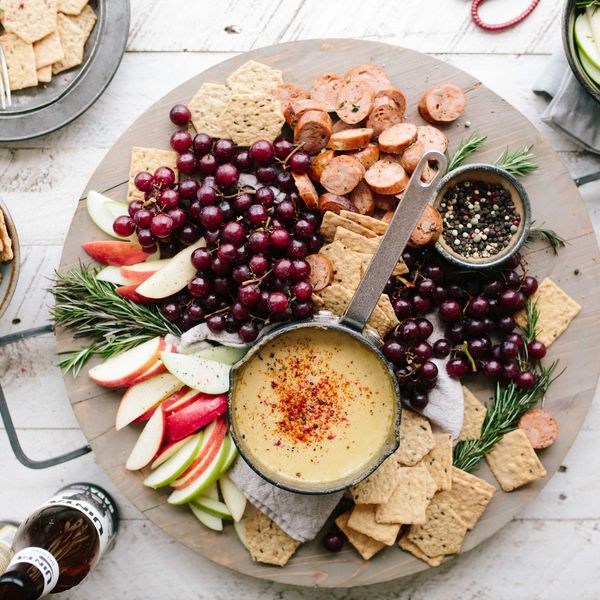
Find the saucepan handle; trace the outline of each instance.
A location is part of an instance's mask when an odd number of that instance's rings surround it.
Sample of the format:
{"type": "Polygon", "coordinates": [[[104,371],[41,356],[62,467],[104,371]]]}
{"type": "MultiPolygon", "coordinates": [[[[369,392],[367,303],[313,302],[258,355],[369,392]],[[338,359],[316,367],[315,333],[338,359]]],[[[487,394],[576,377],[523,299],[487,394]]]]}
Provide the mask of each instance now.
{"type": "Polygon", "coordinates": [[[438,181],[443,175],[446,169],[447,159],[441,152],[429,151],[424,154],[415,170],[380,243],[378,250],[371,261],[346,311],[342,317],[340,323],[361,332],[375,307],[388,280],[400,258],[426,206],[430,202],[438,181]],[[421,173],[429,161],[437,161],[437,169],[433,178],[427,184],[421,181],[421,173]]]}
{"type": "MultiPolygon", "coordinates": [[[[31,459],[24,451],[18,438],[17,434],[1,385],[0,386],[0,417],[3,421],[10,445],[16,457],[20,463],[29,468],[34,469],[44,469],[64,463],[83,455],[91,452],[91,448],[87,445],[75,450],[53,458],[42,460],[31,459]]],[[[41,335],[52,332],[54,328],[50,325],[30,329],[0,337],[0,347],[6,346],[24,339],[41,335]]]]}

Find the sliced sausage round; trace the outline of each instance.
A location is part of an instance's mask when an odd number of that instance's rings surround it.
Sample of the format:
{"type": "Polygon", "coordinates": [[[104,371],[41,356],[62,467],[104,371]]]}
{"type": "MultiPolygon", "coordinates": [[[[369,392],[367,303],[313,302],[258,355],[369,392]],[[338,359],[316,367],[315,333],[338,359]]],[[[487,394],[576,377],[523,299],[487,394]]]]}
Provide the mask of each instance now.
{"type": "Polygon", "coordinates": [[[404,115],[406,108],[406,98],[403,92],[396,88],[386,88],[380,90],[376,92],[375,97],[376,99],[382,97],[387,97],[394,101],[403,115],[404,115]]]}
{"type": "Polygon", "coordinates": [[[411,123],[399,123],[383,131],[379,136],[378,142],[381,150],[385,152],[396,154],[400,154],[413,143],[417,140],[417,127],[411,123]]]}
{"type": "Polygon", "coordinates": [[[294,129],[294,143],[300,145],[304,151],[311,155],[316,154],[326,147],[332,132],[332,124],[330,116],[326,112],[314,110],[308,110],[302,114],[298,120],[294,129]]]}
{"type": "Polygon", "coordinates": [[[329,192],[343,196],[347,194],[354,189],[363,178],[365,174],[365,169],[359,161],[347,155],[334,157],[325,168],[322,173],[320,183],[329,192]]]}
{"type": "Polygon", "coordinates": [[[375,163],[379,158],[380,154],[379,150],[379,146],[375,143],[369,143],[367,146],[361,149],[350,152],[349,155],[355,158],[367,169],[375,163]]]}
{"type": "Polygon", "coordinates": [[[552,445],[557,438],[559,430],[558,425],[555,419],[548,411],[541,409],[530,409],[520,418],[518,426],[522,429],[529,440],[534,449],[542,449],[547,448],[552,445]]]}
{"type": "Polygon", "coordinates": [[[374,94],[373,90],[368,83],[358,80],[351,80],[338,90],[338,99],[337,114],[341,120],[349,124],[357,124],[368,116],[373,107],[374,94]]]}
{"type": "Polygon", "coordinates": [[[283,109],[284,118],[289,126],[294,128],[300,116],[309,110],[314,110],[327,112],[322,104],[311,99],[301,99],[292,102],[288,107],[283,109]]]}
{"type": "Polygon", "coordinates": [[[396,194],[401,192],[408,186],[409,178],[405,171],[398,162],[382,159],[373,164],[366,172],[365,179],[373,191],[382,194],[396,194]]]}
{"type": "Polygon", "coordinates": [[[422,214],[417,225],[412,233],[408,244],[413,247],[420,247],[434,244],[439,238],[442,232],[443,224],[442,218],[439,212],[430,205],[427,205],[422,214]]]}
{"type": "Polygon", "coordinates": [[[352,212],[357,212],[352,202],[348,198],[330,192],[326,192],[319,197],[319,210],[324,213],[324,212],[329,211],[339,215],[341,210],[344,210],[352,212]]]}
{"type": "Polygon", "coordinates": [[[416,168],[418,164],[424,153],[424,147],[422,143],[418,141],[416,141],[405,150],[401,158],[401,164],[408,173],[412,173],[416,168]]]}
{"type": "Polygon", "coordinates": [[[370,188],[365,181],[360,181],[359,183],[350,194],[350,199],[355,209],[359,214],[372,216],[375,210],[376,206],[374,195],[370,188]]]}
{"type": "Polygon", "coordinates": [[[267,93],[281,102],[284,111],[295,101],[309,98],[309,94],[307,90],[298,85],[291,83],[283,83],[272,89],[267,93]]]}
{"type": "Polygon", "coordinates": [[[299,175],[292,173],[298,193],[309,209],[318,209],[318,194],[310,178],[305,174],[299,175]]]}
{"type": "Polygon", "coordinates": [[[381,220],[387,224],[389,224],[392,220],[394,216],[395,212],[395,210],[390,210],[386,212],[385,213],[381,218],[381,220]]]}
{"type": "Polygon", "coordinates": [[[394,211],[398,204],[399,200],[398,196],[394,195],[390,195],[374,194],[375,203],[377,209],[384,211],[394,211]]]}
{"type": "Polygon", "coordinates": [[[374,100],[372,111],[367,119],[366,126],[372,129],[375,137],[377,137],[385,130],[398,123],[402,123],[403,119],[403,113],[394,101],[388,97],[379,97],[374,100]]]}
{"type": "Polygon", "coordinates": [[[417,141],[423,145],[424,151],[432,150],[436,150],[443,153],[447,150],[448,144],[448,139],[444,133],[437,128],[432,126],[427,125],[417,127],[417,141]]]}
{"type": "Polygon", "coordinates": [[[419,112],[424,119],[435,124],[440,124],[449,123],[459,118],[465,109],[467,101],[465,95],[460,87],[451,83],[443,83],[434,86],[428,89],[421,98],[418,106],[419,112]]]}
{"type": "Polygon", "coordinates": [[[366,147],[369,143],[373,132],[372,129],[366,128],[356,128],[352,129],[348,129],[331,134],[328,145],[332,149],[341,151],[354,150],[366,147]]]}
{"type": "Polygon", "coordinates": [[[425,183],[428,183],[433,180],[437,172],[438,171],[429,165],[431,164],[425,164],[421,173],[421,181],[425,183]]]}
{"type": "Polygon", "coordinates": [[[368,64],[358,65],[348,70],[345,75],[348,79],[364,81],[366,83],[376,92],[393,87],[385,70],[380,65],[370,63],[368,64]]]}
{"type": "Polygon", "coordinates": [[[345,83],[345,79],[341,76],[334,73],[322,73],[314,79],[310,91],[310,97],[323,105],[328,112],[334,112],[338,106],[338,94],[339,90],[345,83]]]}
{"type": "Polygon", "coordinates": [[[334,273],[332,262],[326,256],[319,254],[312,254],[305,257],[306,262],[308,262],[310,269],[309,281],[313,287],[313,292],[317,292],[322,290],[332,282],[334,273]]]}
{"type": "Polygon", "coordinates": [[[320,182],[321,175],[324,169],[334,157],[335,153],[333,150],[327,149],[316,155],[311,159],[311,165],[309,169],[308,174],[311,179],[316,182],[320,182]]]}

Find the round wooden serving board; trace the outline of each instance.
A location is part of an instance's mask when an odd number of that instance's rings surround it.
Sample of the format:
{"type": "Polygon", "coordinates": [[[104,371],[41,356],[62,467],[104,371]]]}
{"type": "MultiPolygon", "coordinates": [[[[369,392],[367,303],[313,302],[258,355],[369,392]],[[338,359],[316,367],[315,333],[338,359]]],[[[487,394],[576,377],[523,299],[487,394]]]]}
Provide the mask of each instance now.
{"type": "MultiPolygon", "coordinates": [[[[422,123],[415,107],[424,89],[438,82],[452,81],[467,91],[468,105],[462,118],[445,128],[452,152],[462,137],[477,129],[488,136],[486,147],[474,157],[477,162],[493,161],[507,145],[514,149],[524,144],[532,144],[541,169],[522,179],[532,201],[534,220],[558,231],[569,243],[557,257],[542,244],[533,244],[526,249],[530,272],[541,278],[548,275],[584,307],[576,319],[552,346],[546,361],[558,359],[566,371],[553,385],[545,406],[557,417],[561,431],[557,443],[539,454],[549,474],[545,479],[509,494],[499,491],[473,531],[467,537],[462,551],[470,550],[494,534],[534,499],[561,463],[578,432],[594,395],[600,367],[600,264],[597,243],[583,202],[563,163],[530,122],[513,107],[463,71],[428,56],[391,45],[346,39],[293,42],[264,48],[240,55],[197,75],[168,94],[137,119],[108,153],[85,188],[103,192],[118,200],[125,200],[131,146],[168,148],[169,135],[174,129],[168,118],[168,110],[174,103],[187,103],[204,81],[224,82],[227,75],[251,58],[283,70],[285,80],[309,87],[315,75],[327,71],[342,73],[354,65],[373,62],[385,67],[393,83],[405,92],[408,103],[407,120],[422,123]]],[[[217,563],[252,576],[295,585],[337,587],[364,585],[395,579],[427,568],[426,564],[395,547],[386,549],[369,561],[363,561],[348,543],[339,554],[328,553],[317,540],[302,546],[284,569],[252,562],[248,553],[240,544],[231,525],[219,534],[202,527],[187,508],[167,505],[168,490],[156,491],[143,487],[144,472],[128,472],[123,465],[140,431],[134,426],[115,433],[114,420],[120,394],[95,386],[83,372],[77,380],[66,377],[67,391],[77,419],[98,460],[119,489],[150,519],[175,539],[217,563]]],[[[67,269],[85,257],[80,243],[104,237],[87,216],[84,201],[80,201],[64,246],[60,270],[67,269]]],[[[82,346],[82,340],[74,341],[69,333],[61,332],[58,337],[58,350],[82,346]]],[[[473,385],[481,400],[490,397],[490,387],[473,385]]],[[[497,484],[484,463],[477,474],[497,484]]]]}

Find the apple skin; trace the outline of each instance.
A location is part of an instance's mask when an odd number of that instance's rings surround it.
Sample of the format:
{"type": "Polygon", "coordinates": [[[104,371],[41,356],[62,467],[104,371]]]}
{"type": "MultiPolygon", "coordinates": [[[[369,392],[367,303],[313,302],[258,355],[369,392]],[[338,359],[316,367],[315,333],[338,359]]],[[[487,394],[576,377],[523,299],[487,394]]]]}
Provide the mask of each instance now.
{"type": "MultiPolygon", "coordinates": [[[[135,385],[133,384],[139,383],[148,379],[155,375],[165,372],[166,368],[161,360],[157,359],[154,364],[136,378],[130,385],[135,385]]],[[[175,345],[166,343],[165,347],[164,352],[175,352],[176,350],[175,345]]],[[[150,418],[151,414],[147,417],[150,418]]]]}
{"type": "Polygon", "coordinates": [[[177,441],[195,432],[227,411],[227,395],[223,394],[218,396],[208,396],[204,395],[191,404],[174,413],[167,416],[167,426],[166,439],[171,442],[177,441]]]}
{"type": "Polygon", "coordinates": [[[160,406],[162,406],[165,412],[165,416],[167,416],[173,412],[195,401],[198,393],[185,386],[174,393],[166,399],[157,403],[142,415],[132,422],[144,422],[150,419],[155,410],[160,406]]]}
{"type": "Polygon", "coordinates": [[[115,288],[115,292],[125,298],[135,303],[140,304],[152,304],[156,302],[155,300],[145,297],[138,293],[137,289],[140,284],[139,283],[135,283],[130,285],[122,286],[115,288]]]}
{"type": "Polygon", "coordinates": [[[96,261],[102,264],[107,265],[119,266],[130,265],[145,261],[151,255],[147,253],[138,245],[128,241],[108,240],[102,240],[83,243],[82,247],[87,254],[96,261]]]}
{"type": "Polygon", "coordinates": [[[162,445],[164,438],[166,422],[164,412],[160,408],[146,424],[128,458],[125,467],[129,470],[138,470],[149,464],[154,458],[160,449],[162,445]]]}
{"type": "Polygon", "coordinates": [[[88,373],[89,377],[97,384],[104,387],[114,388],[128,386],[132,384],[137,378],[155,363],[166,346],[164,339],[157,337],[137,347],[109,358],[103,363],[92,368],[88,373]],[[130,359],[131,357],[135,357],[130,366],[128,371],[121,366],[130,359]],[[144,346],[144,352],[141,351],[140,346],[144,346]],[[114,367],[111,374],[111,365],[114,367]]]}
{"type": "Polygon", "coordinates": [[[132,265],[126,265],[120,268],[120,272],[121,276],[133,282],[141,283],[147,279],[170,262],[170,259],[162,259],[160,260],[144,262],[132,265]]]}
{"type": "Polygon", "coordinates": [[[191,436],[190,438],[186,438],[177,442],[169,443],[164,444],[159,450],[156,455],[151,465],[151,469],[155,469],[177,453],[178,449],[179,450],[190,440],[191,436]]]}

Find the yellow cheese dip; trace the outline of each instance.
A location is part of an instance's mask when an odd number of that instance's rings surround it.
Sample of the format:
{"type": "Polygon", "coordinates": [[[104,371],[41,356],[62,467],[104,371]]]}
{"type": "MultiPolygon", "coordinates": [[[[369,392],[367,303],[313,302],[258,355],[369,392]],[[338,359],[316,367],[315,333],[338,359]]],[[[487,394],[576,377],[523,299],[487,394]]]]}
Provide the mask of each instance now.
{"type": "Polygon", "coordinates": [[[289,331],[261,347],[236,374],[232,399],[231,416],[242,452],[267,476],[286,485],[321,484],[360,475],[373,460],[378,457],[389,440],[395,418],[397,398],[388,370],[368,348],[349,334],[329,329],[306,328],[289,331]]]}

